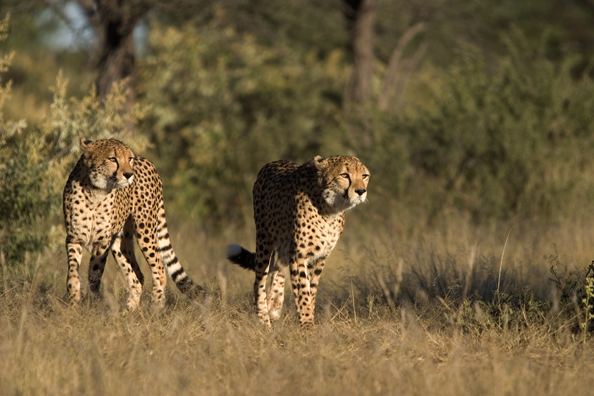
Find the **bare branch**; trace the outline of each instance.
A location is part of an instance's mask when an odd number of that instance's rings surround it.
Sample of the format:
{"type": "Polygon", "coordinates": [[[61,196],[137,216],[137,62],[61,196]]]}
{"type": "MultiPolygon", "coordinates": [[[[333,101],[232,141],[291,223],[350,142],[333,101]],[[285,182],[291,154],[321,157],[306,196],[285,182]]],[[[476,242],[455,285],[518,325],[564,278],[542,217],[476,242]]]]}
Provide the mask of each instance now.
{"type": "Polygon", "coordinates": [[[68,17],[64,11],[64,9],[66,2],[46,1],[49,7],[58,17],[72,34],[75,39],[76,44],[79,49],[82,49],[88,52],[89,51],[84,39],[83,38],[83,34],[86,27],[77,28],[68,17]]]}
{"type": "Polygon", "coordinates": [[[400,106],[402,99],[403,95],[405,91],[411,76],[414,70],[416,70],[418,64],[422,59],[425,54],[428,47],[428,42],[423,42],[417,49],[413,55],[413,56],[406,60],[402,68],[402,72],[397,81],[394,91],[392,91],[394,95],[392,98],[392,108],[396,109],[400,106]]]}
{"type": "Polygon", "coordinates": [[[404,51],[410,42],[420,33],[426,29],[426,24],[423,22],[419,22],[409,27],[400,38],[390,58],[386,72],[378,104],[380,110],[385,111],[389,106],[390,99],[397,77],[402,56],[404,51]]]}

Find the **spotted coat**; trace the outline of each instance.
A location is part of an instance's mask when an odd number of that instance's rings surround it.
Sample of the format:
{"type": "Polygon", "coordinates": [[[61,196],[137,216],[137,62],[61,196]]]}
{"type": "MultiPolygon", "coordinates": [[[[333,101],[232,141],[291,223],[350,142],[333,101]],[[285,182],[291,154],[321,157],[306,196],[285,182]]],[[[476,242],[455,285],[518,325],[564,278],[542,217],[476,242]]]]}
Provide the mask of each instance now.
{"type": "Polygon", "coordinates": [[[165,268],[178,288],[184,292],[196,291],[200,289],[188,276],[178,260],[172,248],[166,223],[161,180],[153,164],[146,159],[135,155],[125,144],[115,138],[93,142],[81,139],[83,154],[70,174],[64,190],[63,204],[66,232],[66,246],[68,258],[67,291],[70,302],[79,303],[82,297],[79,275],[83,246],[91,252],[88,277],[90,293],[98,294],[108,252],[111,251],[126,280],[129,290],[128,309],[133,310],[138,306],[144,281],[144,277],[135,258],[133,240],[135,234],[139,246],[151,270],[153,281],[152,299],[158,306],[163,306],[166,281],[165,268]]]}
{"type": "Polygon", "coordinates": [[[293,295],[298,311],[300,323],[305,327],[313,324],[316,294],[319,280],[326,260],[338,241],[343,231],[345,211],[366,200],[369,171],[356,157],[339,156],[324,158],[317,156],[312,160],[300,166],[288,161],[278,161],[267,164],[259,172],[253,190],[254,212],[256,228],[256,252],[252,253],[238,245],[229,245],[226,257],[232,262],[255,272],[254,294],[257,316],[267,326],[271,325],[270,321],[279,318],[284,298],[285,275],[281,269],[289,267],[293,295]],[[271,282],[268,296],[265,285],[270,270],[271,282]],[[276,251],[276,262],[270,261],[276,251]]]}

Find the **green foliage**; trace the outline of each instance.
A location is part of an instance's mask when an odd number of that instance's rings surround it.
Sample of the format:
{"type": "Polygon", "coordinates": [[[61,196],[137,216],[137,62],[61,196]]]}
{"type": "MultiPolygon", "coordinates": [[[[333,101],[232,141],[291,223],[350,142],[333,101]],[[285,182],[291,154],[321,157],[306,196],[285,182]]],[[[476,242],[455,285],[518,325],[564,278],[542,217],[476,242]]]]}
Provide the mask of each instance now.
{"type": "Polygon", "coordinates": [[[471,213],[475,219],[512,216],[518,214],[549,217],[578,214],[592,192],[592,180],[586,176],[593,164],[590,152],[594,146],[594,82],[585,73],[580,79],[574,79],[571,72],[576,63],[572,58],[557,64],[545,58],[544,44],[538,47],[531,46],[517,30],[505,37],[507,52],[504,57],[490,62],[474,48],[468,48],[456,65],[452,67],[445,81],[432,90],[434,105],[420,105],[403,117],[401,129],[410,137],[411,164],[417,172],[415,176],[426,180],[428,191],[434,196],[433,213],[451,206],[471,213]]]}
{"type": "Polygon", "coordinates": [[[348,73],[340,52],[336,51],[320,61],[314,52],[304,56],[283,45],[272,47],[261,45],[251,36],[238,34],[232,29],[211,25],[200,29],[187,24],[179,28],[167,28],[157,25],[152,26],[150,38],[151,54],[140,64],[140,99],[153,107],[145,125],[155,146],[155,157],[160,172],[170,180],[172,189],[165,188],[166,200],[196,217],[217,222],[247,219],[251,205],[251,188],[260,167],[271,160],[284,159],[303,162],[318,154],[328,155],[341,153],[344,141],[341,137],[341,93],[348,73]]]}
{"type": "Polygon", "coordinates": [[[138,120],[143,117],[147,109],[137,104],[131,111],[126,111],[128,86],[125,80],[118,84],[114,84],[111,93],[103,100],[97,98],[94,87],[89,94],[80,99],[74,97],[68,98],[67,94],[68,82],[60,73],[57,78],[56,86],[51,88],[54,95],[53,102],[47,115],[39,124],[38,128],[40,133],[47,138],[49,151],[56,155],[48,157],[53,160],[66,158],[71,152],[77,156],[70,157],[66,165],[71,166],[80,153],[79,140],[82,136],[92,140],[107,138],[117,135],[136,151],[143,151],[148,145],[148,141],[142,136],[136,135],[133,129],[138,120]]]}
{"type": "MultiPolygon", "coordinates": [[[[38,126],[28,128],[25,121],[7,121],[2,115],[2,108],[10,97],[10,82],[0,88],[0,255],[10,265],[21,263],[28,252],[42,251],[46,246],[53,246],[59,239],[61,229],[51,225],[49,218],[58,212],[62,188],[69,172],[79,154],[78,139],[83,136],[93,140],[118,134],[136,149],[141,149],[147,146],[145,139],[131,140],[130,132],[125,133],[126,127],[134,123],[142,114],[140,107],[129,113],[125,112],[126,82],[114,87],[113,92],[102,102],[92,92],[81,100],[66,98],[67,82],[60,73],[54,91],[54,100],[49,112],[38,126]]],[[[12,55],[0,59],[0,71],[7,71],[12,55]]],[[[5,19],[0,26],[0,38],[5,38],[9,19],[5,19]]]]}
{"type": "Polygon", "coordinates": [[[8,263],[22,261],[27,251],[41,251],[48,241],[48,233],[35,227],[40,219],[48,217],[55,204],[55,196],[48,191],[48,187],[43,181],[46,170],[41,163],[31,163],[25,154],[29,154],[37,148],[29,142],[20,141],[9,135],[3,131],[0,146],[3,159],[0,168],[0,249],[8,263]]]}
{"type": "MultiPolygon", "coordinates": [[[[434,71],[428,99],[417,91],[399,115],[383,114],[372,106],[345,114],[340,100],[349,71],[338,50],[323,58],[313,52],[306,55],[278,40],[274,46],[261,44],[254,38],[215,23],[199,29],[188,23],[176,29],[153,25],[150,41],[150,55],[140,63],[140,99],[153,108],[144,126],[155,146],[154,159],[165,178],[171,183],[165,194],[176,210],[215,224],[250,221],[251,187],[262,164],[279,158],[302,162],[316,155],[357,154],[372,170],[374,197],[388,203],[398,198],[430,218],[448,209],[469,213],[476,221],[517,216],[555,218],[578,215],[593,192],[594,180],[586,176],[594,167],[589,151],[594,145],[594,112],[594,84],[585,71],[577,80],[573,74],[581,60],[569,57],[558,63],[547,58],[548,39],[536,46],[516,29],[504,37],[505,55],[492,60],[473,47],[468,45],[447,72],[434,71]]],[[[376,210],[382,216],[391,210],[389,205],[377,205],[376,210]]]]}
{"type": "MultiPolygon", "coordinates": [[[[30,148],[37,144],[31,140],[24,141],[18,137],[26,127],[26,122],[22,120],[16,121],[5,120],[2,111],[5,104],[10,98],[11,82],[0,87],[0,256],[0,260],[5,260],[10,263],[17,260],[22,260],[26,251],[42,249],[46,241],[45,236],[32,228],[38,217],[48,215],[51,205],[42,187],[41,177],[43,170],[35,164],[31,168],[28,156],[30,148]]],[[[6,17],[0,24],[0,41],[4,41],[7,37],[10,18],[6,17]]],[[[8,68],[14,53],[0,58],[0,72],[5,72],[8,68]]]]}

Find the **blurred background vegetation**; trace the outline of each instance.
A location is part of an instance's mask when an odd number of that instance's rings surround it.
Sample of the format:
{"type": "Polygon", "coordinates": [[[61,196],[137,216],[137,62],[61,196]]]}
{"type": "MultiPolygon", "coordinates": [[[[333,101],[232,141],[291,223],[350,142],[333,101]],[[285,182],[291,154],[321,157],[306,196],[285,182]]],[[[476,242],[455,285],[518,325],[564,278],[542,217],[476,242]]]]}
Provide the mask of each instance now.
{"type": "Polygon", "coordinates": [[[317,155],[355,154],[371,169],[370,202],[361,212],[359,224],[399,219],[414,225],[435,224],[446,214],[468,218],[475,224],[514,219],[560,222],[582,219],[592,210],[594,127],[594,2],[590,0],[257,0],[131,0],[25,1],[7,0],[0,5],[0,16],[10,15],[0,53],[6,56],[0,95],[0,243],[3,258],[13,264],[23,260],[23,252],[48,248],[54,240],[61,244],[61,190],[78,153],[77,137],[97,138],[117,135],[155,163],[164,181],[169,218],[189,220],[216,234],[230,228],[252,228],[251,189],[258,170],[266,163],[281,158],[301,163],[317,155]]]}

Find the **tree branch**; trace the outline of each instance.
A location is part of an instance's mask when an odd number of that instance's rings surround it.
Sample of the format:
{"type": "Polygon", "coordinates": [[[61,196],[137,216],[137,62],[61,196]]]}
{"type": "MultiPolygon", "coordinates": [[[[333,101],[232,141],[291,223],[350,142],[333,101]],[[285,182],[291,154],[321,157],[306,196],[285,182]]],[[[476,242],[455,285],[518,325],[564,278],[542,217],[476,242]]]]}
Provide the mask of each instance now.
{"type": "Polygon", "coordinates": [[[82,39],[83,32],[86,27],[78,29],[73,25],[71,21],[65,13],[64,10],[65,2],[47,1],[45,2],[49,7],[58,17],[65,25],[72,34],[75,39],[76,44],[79,48],[84,50],[88,52],[88,49],[86,45],[84,45],[84,39],[82,39]]]}
{"type": "MultiPolygon", "coordinates": [[[[420,33],[426,29],[426,24],[423,22],[418,22],[406,30],[404,34],[400,38],[390,58],[385,75],[381,93],[378,103],[380,110],[385,111],[389,106],[392,91],[396,81],[402,56],[404,51],[410,42],[420,33]]],[[[418,49],[415,55],[419,54],[418,49]]]]}
{"type": "Polygon", "coordinates": [[[399,107],[407,85],[413,72],[425,54],[428,47],[428,42],[423,42],[417,49],[414,55],[406,60],[402,68],[402,72],[398,79],[393,92],[392,103],[392,107],[395,111],[399,107]]]}

